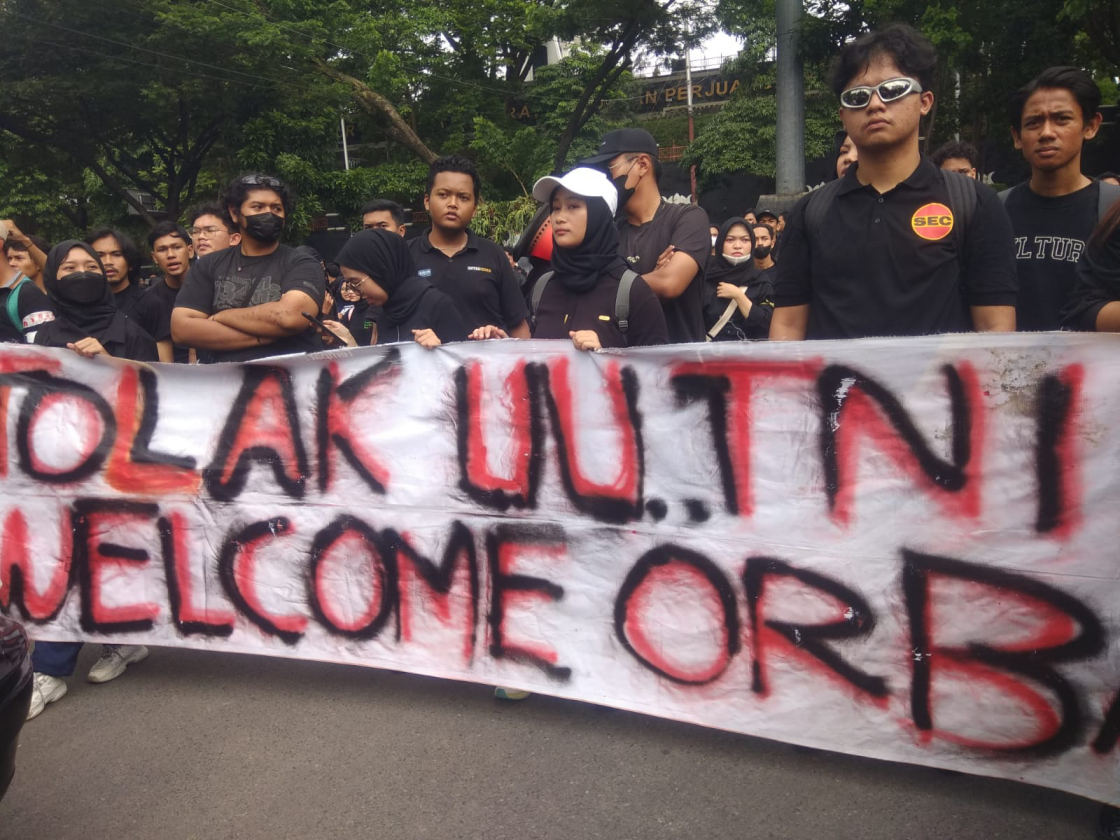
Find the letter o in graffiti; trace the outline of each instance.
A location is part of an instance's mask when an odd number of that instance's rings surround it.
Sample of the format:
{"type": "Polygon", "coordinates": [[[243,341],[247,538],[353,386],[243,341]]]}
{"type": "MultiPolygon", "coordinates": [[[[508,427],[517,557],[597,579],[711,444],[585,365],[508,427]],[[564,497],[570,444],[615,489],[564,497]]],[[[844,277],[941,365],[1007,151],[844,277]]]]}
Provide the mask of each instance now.
{"type": "Polygon", "coordinates": [[[376,531],[366,523],[352,516],[345,515],[338,518],[317,534],[312,544],[309,571],[309,602],[314,615],[329,632],[343,637],[362,640],[373,638],[382,630],[391,613],[396,578],[384,547],[376,531]],[[340,587],[347,592],[356,592],[367,584],[370,592],[360,595],[364,603],[357,605],[339,603],[337,596],[340,587]],[[346,577],[353,574],[357,563],[364,570],[359,580],[346,581],[346,577]]]}
{"type": "Polygon", "coordinates": [[[679,546],[665,545],[651,550],[640,558],[627,576],[616,599],[614,615],[616,635],[625,648],[646,667],[674,682],[690,685],[701,685],[715,681],[723,674],[740,647],[739,616],[733,588],[724,573],[707,557],[679,546]],[[711,658],[707,662],[687,663],[671,660],[666,651],[669,646],[654,643],[650,636],[649,616],[659,589],[664,596],[702,600],[712,616],[713,636],[717,641],[711,658]]]}
{"type": "Polygon", "coordinates": [[[79,481],[92,475],[100,469],[110,452],[116,433],[115,419],[108,403],[98,394],[86,386],[67,380],[50,380],[59,384],[56,388],[36,387],[29,391],[21,406],[17,427],[17,446],[21,470],[32,478],[49,483],[66,483],[79,481]],[[68,404],[76,411],[77,419],[73,435],[66,429],[61,430],[66,439],[75,441],[79,448],[72,466],[63,467],[46,463],[35,450],[33,443],[39,423],[47,416],[64,409],[68,404]]]}

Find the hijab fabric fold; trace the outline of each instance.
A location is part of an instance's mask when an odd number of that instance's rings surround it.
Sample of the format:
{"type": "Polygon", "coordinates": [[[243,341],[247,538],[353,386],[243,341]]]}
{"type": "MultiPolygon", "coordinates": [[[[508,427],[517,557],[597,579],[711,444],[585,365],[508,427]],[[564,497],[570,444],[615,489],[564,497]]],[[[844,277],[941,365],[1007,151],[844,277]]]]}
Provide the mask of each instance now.
{"type": "Polygon", "coordinates": [[[733,265],[726,260],[723,255],[723,249],[726,238],[731,228],[737,224],[742,225],[747,229],[750,240],[752,253],[755,245],[755,239],[752,226],[742,217],[734,217],[727,220],[720,226],[715,245],[715,255],[709,259],[706,270],[705,280],[713,289],[721,282],[727,282],[739,286],[746,286],[753,270],[753,260],[747,260],[738,265],[733,265]]]}
{"type": "Polygon", "coordinates": [[[89,337],[95,337],[104,344],[106,340],[123,340],[126,331],[124,315],[118,309],[112,292],[106,278],[101,297],[90,303],[79,303],[69,298],[64,284],[58,274],[60,268],[73,248],[81,248],[101,266],[100,260],[90,244],[75,240],[66,240],[54,246],[50,251],[43,274],[44,285],[56,312],[55,320],[43,326],[37,339],[37,343],[62,345],[89,337]]]}
{"type": "Polygon", "coordinates": [[[613,215],[605,201],[600,197],[581,197],[587,204],[587,224],[583,241],[575,248],[566,248],[554,243],[551,263],[555,279],[569,291],[576,294],[586,293],[598,284],[600,276],[607,273],[620,273],[628,267],[620,252],[620,242],[613,215]]]}
{"type": "Polygon", "coordinates": [[[425,294],[435,288],[429,281],[416,275],[414,264],[403,237],[380,229],[358,231],[341,249],[336,259],[338,264],[368,275],[387,293],[388,299],[382,306],[383,315],[389,325],[404,324],[416,310],[425,294]]]}

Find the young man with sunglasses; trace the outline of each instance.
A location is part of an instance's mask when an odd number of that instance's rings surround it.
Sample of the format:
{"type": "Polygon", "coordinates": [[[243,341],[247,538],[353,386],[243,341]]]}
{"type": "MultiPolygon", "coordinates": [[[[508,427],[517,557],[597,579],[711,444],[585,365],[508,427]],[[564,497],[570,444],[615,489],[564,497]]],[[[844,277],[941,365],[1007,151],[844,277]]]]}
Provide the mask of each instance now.
{"type": "Polygon", "coordinates": [[[228,189],[225,204],[242,237],[239,245],[205,255],[193,265],[184,279],[170,320],[173,342],[197,349],[200,362],[237,361],[322,349],[322,344],[302,313],[318,314],[325,292],[325,280],[321,265],[310,255],[279,242],[292,203],[286,186],[276,178],[252,173],[235,179],[228,189]]]}
{"type": "Polygon", "coordinates": [[[784,340],[927,334],[976,330],[1010,331],[1015,329],[1016,278],[1009,221],[993,190],[955,173],[943,172],[919,152],[920,119],[933,108],[932,82],[937,59],[932,45],[912,27],[897,23],[845,45],[833,70],[833,87],[840,99],[840,118],[859,155],[843,177],[806,196],[791,211],[779,261],[770,338],[784,340]]]}

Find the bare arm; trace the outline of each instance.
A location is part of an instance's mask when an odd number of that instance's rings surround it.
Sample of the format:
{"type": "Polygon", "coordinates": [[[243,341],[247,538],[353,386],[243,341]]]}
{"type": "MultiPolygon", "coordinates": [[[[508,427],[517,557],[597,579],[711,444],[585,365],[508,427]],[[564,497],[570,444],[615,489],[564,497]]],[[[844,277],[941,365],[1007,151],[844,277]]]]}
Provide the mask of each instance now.
{"type": "Polygon", "coordinates": [[[302,313],[316,313],[320,307],[311,296],[299,290],[291,290],[283,294],[279,301],[265,303],[254,306],[222,310],[210,317],[218,323],[248,334],[268,339],[274,339],[302,333],[308,328],[308,323],[302,313]]]}
{"type": "Polygon", "coordinates": [[[809,314],[809,304],[795,306],[775,307],[770,326],[770,340],[779,341],[792,341],[805,339],[809,314]]]}
{"type": "Polygon", "coordinates": [[[156,342],[159,361],[169,363],[174,361],[174,355],[173,344],[171,340],[163,340],[156,342]]]}
{"type": "Polygon", "coordinates": [[[47,255],[37,247],[31,239],[20,231],[13,221],[9,220],[0,220],[9,228],[8,238],[24,246],[27,250],[30,257],[40,270],[46,267],[47,255]]]}
{"type": "Polygon", "coordinates": [[[695,260],[687,254],[680,251],[674,251],[669,259],[662,264],[659,260],[659,265],[652,271],[642,275],[646,282],[659,298],[670,299],[678,297],[685,291],[699,270],[699,266],[695,260]]]}
{"type": "Polygon", "coordinates": [[[971,306],[970,311],[974,327],[979,332],[1012,332],[1016,330],[1015,306],[971,306]]]}
{"type": "Polygon", "coordinates": [[[1111,301],[1103,306],[1098,312],[1095,323],[1095,329],[1099,332],[1120,332],[1120,301],[1111,301]]]}
{"type": "Polygon", "coordinates": [[[271,343],[272,339],[263,339],[222,324],[212,319],[203,312],[185,307],[175,307],[172,312],[171,323],[172,337],[175,342],[192,347],[213,350],[238,350],[263,344],[271,343]]]}

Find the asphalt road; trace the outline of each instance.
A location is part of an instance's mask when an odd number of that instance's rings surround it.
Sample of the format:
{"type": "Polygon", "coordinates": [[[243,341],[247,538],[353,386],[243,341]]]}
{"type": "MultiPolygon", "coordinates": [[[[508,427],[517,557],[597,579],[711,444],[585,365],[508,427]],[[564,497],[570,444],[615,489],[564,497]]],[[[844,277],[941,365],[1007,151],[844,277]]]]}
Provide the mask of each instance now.
{"type": "Polygon", "coordinates": [[[68,695],[24,727],[13,784],[0,806],[0,838],[16,840],[175,840],[179,838],[454,838],[580,840],[584,838],[824,838],[966,840],[1092,838],[1099,806],[1082,798],[1024,785],[821,752],[798,751],[777,743],[540,696],[518,704],[496,702],[486,687],[361,668],[162,648],[114,682],[96,687],[83,679],[98,650],[87,645],[68,695]]]}

